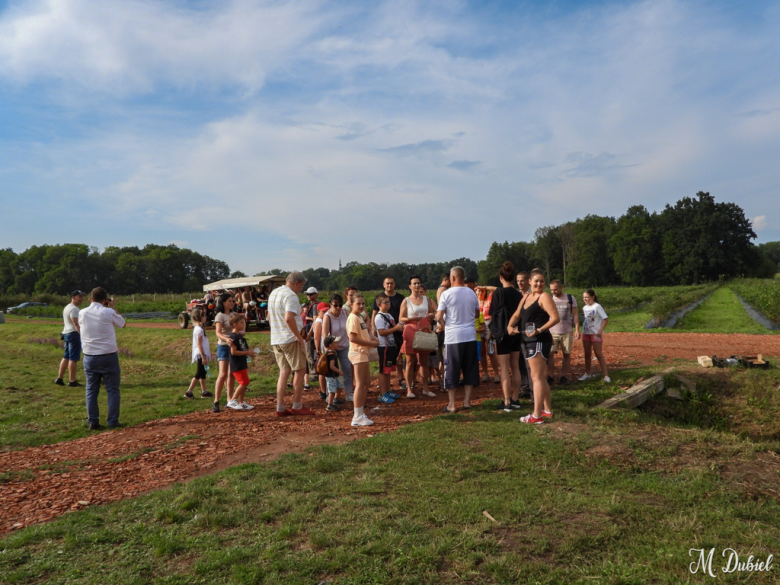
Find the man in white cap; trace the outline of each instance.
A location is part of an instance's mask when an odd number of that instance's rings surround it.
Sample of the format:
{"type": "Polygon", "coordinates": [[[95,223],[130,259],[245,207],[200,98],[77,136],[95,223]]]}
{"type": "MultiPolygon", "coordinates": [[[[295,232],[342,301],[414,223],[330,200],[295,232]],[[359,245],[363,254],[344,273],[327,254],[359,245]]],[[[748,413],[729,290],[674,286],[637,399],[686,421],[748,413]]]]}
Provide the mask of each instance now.
{"type": "Polygon", "coordinates": [[[65,385],[63,378],[66,369],[68,370],[69,378],[68,387],[77,387],[81,385],[76,381],[77,364],[80,359],[82,349],[81,344],[81,336],[78,322],[79,308],[86,294],[79,290],[74,290],[71,295],[71,303],[66,306],[63,310],[63,314],[64,328],[60,337],[64,343],[64,356],[60,363],[59,368],[58,375],[55,381],[56,385],[65,385]]]}

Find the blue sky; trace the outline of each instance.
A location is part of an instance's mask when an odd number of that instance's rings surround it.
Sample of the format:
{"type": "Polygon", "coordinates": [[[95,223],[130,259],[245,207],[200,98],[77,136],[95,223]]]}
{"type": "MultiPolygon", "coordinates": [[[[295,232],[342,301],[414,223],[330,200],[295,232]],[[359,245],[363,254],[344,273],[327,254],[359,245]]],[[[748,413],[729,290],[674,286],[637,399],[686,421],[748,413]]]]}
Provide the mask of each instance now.
{"type": "Polygon", "coordinates": [[[656,1],[638,2],[317,2],[64,0],[0,2],[0,246],[20,251],[34,244],[80,242],[98,246],[175,242],[228,262],[232,268],[251,273],[275,267],[337,266],[338,260],[415,262],[484,257],[492,241],[531,240],[536,229],[591,214],[620,216],[629,205],[642,204],[652,211],[701,190],[743,206],[761,241],[780,240],[780,68],[780,3],[656,1]]]}

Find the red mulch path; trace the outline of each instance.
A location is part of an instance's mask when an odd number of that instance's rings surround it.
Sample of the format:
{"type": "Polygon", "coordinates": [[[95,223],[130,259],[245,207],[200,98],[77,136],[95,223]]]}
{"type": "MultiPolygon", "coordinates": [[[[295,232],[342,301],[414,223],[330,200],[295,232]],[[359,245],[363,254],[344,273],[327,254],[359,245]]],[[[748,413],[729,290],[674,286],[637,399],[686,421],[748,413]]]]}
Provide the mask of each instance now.
{"type": "MultiPolygon", "coordinates": [[[[69,511],[123,499],[242,463],[270,460],[283,453],[302,451],[314,445],[343,443],[358,438],[394,430],[403,425],[427,420],[438,414],[447,401],[445,393],[437,392],[437,398],[419,397],[414,400],[402,399],[391,405],[378,405],[376,388],[372,388],[366,403],[366,412],[377,424],[367,428],[351,428],[352,404],[346,404],[339,413],[326,413],[315,391],[304,393],[304,404],[316,410],[316,416],[276,418],[275,413],[275,395],[247,400],[257,408],[248,412],[224,411],[218,414],[206,411],[153,421],[116,431],[96,433],[86,438],[17,451],[0,453],[0,472],[21,472],[20,480],[0,484],[0,533],[49,520],[69,511]]],[[[475,394],[474,404],[501,395],[500,385],[490,383],[475,394]]],[[[204,406],[210,408],[211,400],[203,400],[204,406]]]]}
{"type": "MultiPolygon", "coordinates": [[[[367,413],[377,424],[364,430],[350,427],[352,413],[349,403],[338,413],[324,413],[324,403],[311,392],[305,394],[305,404],[317,410],[316,416],[275,418],[275,397],[269,396],[248,400],[257,408],[247,413],[229,411],[218,414],[205,411],[149,422],[117,431],[97,433],[82,439],[0,454],[0,472],[18,472],[18,481],[0,482],[0,533],[47,521],[72,510],[127,498],[210,473],[236,464],[270,460],[282,453],[302,451],[314,445],[343,443],[357,438],[394,430],[403,425],[428,420],[438,414],[447,401],[446,394],[438,393],[436,398],[401,399],[394,404],[377,406],[376,380],[367,398],[367,413]]],[[[639,363],[647,364],[679,358],[694,360],[699,355],[727,356],[734,354],[780,356],[780,336],[695,334],[611,333],[606,336],[604,349],[610,368],[639,363]]],[[[500,385],[489,382],[475,391],[474,404],[501,397],[500,385]]],[[[571,378],[583,373],[582,345],[574,343],[571,378]]],[[[204,407],[210,407],[210,401],[204,400],[204,407]]]]}

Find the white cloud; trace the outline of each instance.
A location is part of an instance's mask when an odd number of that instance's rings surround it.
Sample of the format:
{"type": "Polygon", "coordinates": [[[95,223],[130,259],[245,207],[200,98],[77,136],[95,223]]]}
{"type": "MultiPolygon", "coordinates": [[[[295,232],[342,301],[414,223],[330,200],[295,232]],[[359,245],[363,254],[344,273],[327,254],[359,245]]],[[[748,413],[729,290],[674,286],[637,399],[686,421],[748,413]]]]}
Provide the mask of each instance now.
{"type": "MultiPolygon", "coordinates": [[[[104,122],[84,137],[33,146],[23,164],[33,164],[42,192],[66,191],[124,219],[180,230],[202,230],[214,241],[234,227],[279,236],[292,244],[280,252],[300,266],[308,253],[312,264],[335,265],[336,259],[376,260],[378,247],[392,261],[482,256],[491,241],[530,239],[536,228],[591,213],[617,215],[635,203],[654,209],[704,189],[720,200],[736,201],[758,219],[780,211],[774,191],[780,177],[772,155],[780,144],[780,84],[766,72],[765,56],[780,47],[780,16],[774,10],[747,34],[716,4],[663,0],[590,7],[549,20],[532,11],[514,12],[506,22],[486,19],[465,5],[395,1],[349,6],[307,2],[228,2],[197,11],[166,2],[35,1],[0,12],[0,78],[21,88],[37,83],[98,93],[123,121],[112,126],[104,122]],[[197,102],[201,90],[212,93],[207,104],[216,110],[206,123],[176,122],[178,102],[159,114],[171,126],[161,131],[130,98],[146,93],[167,99],[171,88],[197,102]],[[391,234],[377,233],[374,217],[378,208],[390,216],[391,234]],[[270,80],[282,84],[284,91],[256,91],[270,80]],[[474,217],[485,219],[477,230],[474,217]]],[[[284,263],[276,257],[262,264],[266,269],[284,263]]]]}
{"type": "Polygon", "coordinates": [[[752,224],[755,231],[762,231],[766,229],[768,225],[767,217],[764,215],[760,215],[752,218],[752,224]]]}
{"type": "Polygon", "coordinates": [[[298,1],[282,3],[233,1],[213,4],[204,10],[188,10],[179,3],[153,2],[128,2],[121,0],[36,0],[31,2],[15,4],[0,15],[0,77],[20,85],[42,80],[57,80],[66,86],[116,95],[132,95],[148,93],[163,86],[194,90],[218,91],[221,86],[237,87],[247,93],[261,88],[268,72],[285,64],[290,52],[300,45],[322,25],[324,17],[316,0],[298,1]]]}

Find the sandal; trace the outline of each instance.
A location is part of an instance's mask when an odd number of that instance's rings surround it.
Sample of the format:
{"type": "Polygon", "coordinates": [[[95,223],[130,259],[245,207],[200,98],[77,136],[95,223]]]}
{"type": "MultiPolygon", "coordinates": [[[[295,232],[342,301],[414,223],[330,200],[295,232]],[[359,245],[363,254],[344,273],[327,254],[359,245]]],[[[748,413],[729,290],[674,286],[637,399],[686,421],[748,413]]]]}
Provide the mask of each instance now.
{"type": "Polygon", "coordinates": [[[456,413],[458,410],[456,407],[455,411],[450,411],[448,408],[448,406],[444,406],[441,410],[442,413],[451,414],[456,413]]]}

